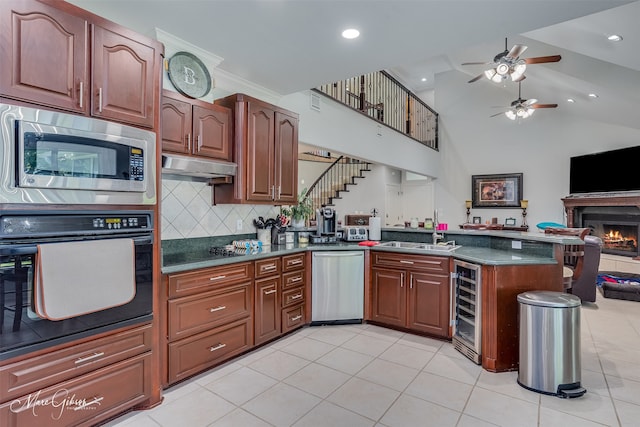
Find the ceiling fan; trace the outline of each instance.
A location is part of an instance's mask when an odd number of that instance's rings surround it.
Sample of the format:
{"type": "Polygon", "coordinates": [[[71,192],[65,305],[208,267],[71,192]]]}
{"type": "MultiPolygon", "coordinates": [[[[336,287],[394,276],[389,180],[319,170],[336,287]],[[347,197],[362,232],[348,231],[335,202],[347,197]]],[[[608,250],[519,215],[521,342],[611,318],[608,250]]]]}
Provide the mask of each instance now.
{"type": "Polygon", "coordinates": [[[493,62],[468,62],[460,64],[462,65],[492,65],[492,67],[469,81],[469,83],[473,83],[484,76],[494,82],[498,83],[509,78],[515,82],[525,79],[524,73],[528,64],[532,64],[556,62],[560,61],[561,57],[560,55],[526,58],[519,58],[522,53],[528,48],[524,45],[516,44],[509,51],[507,48],[507,38],[505,38],[505,50],[499,53],[494,57],[493,62]]]}
{"type": "Polygon", "coordinates": [[[556,108],[559,104],[538,104],[536,99],[534,98],[526,100],[521,98],[521,80],[519,83],[518,99],[511,102],[510,107],[497,107],[500,108],[507,108],[507,111],[503,113],[498,113],[489,117],[495,117],[502,114],[506,115],[509,119],[514,120],[518,118],[522,119],[530,117],[534,113],[536,109],[545,108],[556,108]]]}

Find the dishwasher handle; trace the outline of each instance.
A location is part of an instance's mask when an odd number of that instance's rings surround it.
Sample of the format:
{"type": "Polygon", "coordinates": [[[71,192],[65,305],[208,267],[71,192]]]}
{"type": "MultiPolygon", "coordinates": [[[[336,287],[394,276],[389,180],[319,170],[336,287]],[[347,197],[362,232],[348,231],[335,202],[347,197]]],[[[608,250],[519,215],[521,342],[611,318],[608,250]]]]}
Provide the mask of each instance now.
{"type": "Polygon", "coordinates": [[[355,257],[364,256],[363,251],[327,251],[325,252],[314,252],[313,255],[314,258],[335,258],[340,257],[338,258],[347,257],[355,257]]]}

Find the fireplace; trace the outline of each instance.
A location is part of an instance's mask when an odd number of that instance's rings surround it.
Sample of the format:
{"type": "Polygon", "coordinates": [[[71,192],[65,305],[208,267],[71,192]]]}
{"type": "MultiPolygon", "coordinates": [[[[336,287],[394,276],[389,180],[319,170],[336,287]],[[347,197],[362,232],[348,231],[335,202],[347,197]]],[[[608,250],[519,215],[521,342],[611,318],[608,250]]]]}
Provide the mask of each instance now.
{"type": "Polygon", "coordinates": [[[632,257],[640,257],[640,251],[638,241],[640,237],[640,196],[634,197],[617,195],[608,197],[604,196],[593,197],[583,196],[576,196],[563,199],[567,213],[568,227],[586,227],[592,230],[590,234],[601,238],[603,242],[602,252],[610,254],[632,257]]]}

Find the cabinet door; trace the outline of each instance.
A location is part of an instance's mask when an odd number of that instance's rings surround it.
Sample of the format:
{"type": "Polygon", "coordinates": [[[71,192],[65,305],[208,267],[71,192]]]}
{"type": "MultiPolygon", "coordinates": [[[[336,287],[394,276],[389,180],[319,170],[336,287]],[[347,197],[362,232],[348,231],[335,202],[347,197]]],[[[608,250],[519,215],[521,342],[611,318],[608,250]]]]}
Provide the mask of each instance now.
{"type": "Polygon", "coordinates": [[[403,271],[390,270],[372,269],[372,285],[371,306],[372,320],[388,324],[402,327],[406,326],[406,291],[404,283],[405,275],[403,271]]]}
{"type": "Polygon", "coordinates": [[[409,272],[408,324],[410,329],[444,337],[447,337],[449,332],[449,284],[447,275],[427,274],[423,273],[409,272]]]}
{"type": "Polygon", "coordinates": [[[275,110],[260,102],[252,101],[248,103],[247,151],[245,159],[246,165],[246,199],[250,201],[274,201],[275,186],[274,173],[274,124],[275,110]]]}
{"type": "Polygon", "coordinates": [[[63,12],[47,5],[36,2],[14,2],[0,1],[0,42],[3,46],[0,50],[0,93],[6,96],[81,113],[88,112],[88,96],[89,91],[88,70],[88,24],[86,20],[63,12]]]}
{"type": "Polygon", "coordinates": [[[191,152],[192,111],[189,103],[163,95],[162,108],[162,149],[163,151],[187,154],[191,152]]]}
{"type": "Polygon", "coordinates": [[[255,300],[255,345],[258,345],[280,335],[281,327],[281,318],[279,289],[280,287],[280,275],[264,279],[255,281],[255,289],[256,293],[255,300]]]}
{"type": "Polygon", "coordinates": [[[285,204],[295,204],[297,199],[298,153],[298,119],[280,112],[276,112],[275,115],[275,171],[276,201],[285,204]]]}
{"type": "Polygon", "coordinates": [[[155,49],[105,28],[92,24],[93,43],[92,58],[93,77],[92,81],[91,114],[103,118],[149,127],[154,127],[154,101],[155,49]]]}
{"type": "Polygon", "coordinates": [[[193,105],[193,124],[194,146],[193,154],[229,161],[231,161],[231,111],[225,107],[217,106],[212,104],[210,108],[205,108],[198,105],[193,105]]]}

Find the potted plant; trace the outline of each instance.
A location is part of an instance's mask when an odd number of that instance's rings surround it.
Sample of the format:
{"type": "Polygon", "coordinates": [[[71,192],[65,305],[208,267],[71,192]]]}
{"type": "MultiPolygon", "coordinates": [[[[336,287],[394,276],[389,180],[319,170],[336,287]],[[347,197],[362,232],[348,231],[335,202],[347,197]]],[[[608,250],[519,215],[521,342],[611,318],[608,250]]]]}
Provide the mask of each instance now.
{"type": "Polygon", "coordinates": [[[302,228],[305,226],[305,222],[313,213],[313,207],[310,199],[306,198],[307,190],[306,187],[298,196],[298,201],[296,205],[292,205],[288,207],[284,207],[282,210],[282,214],[287,217],[291,219],[291,224],[293,228],[302,228]]]}

